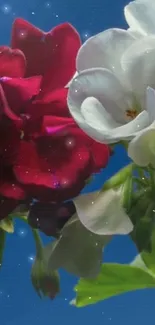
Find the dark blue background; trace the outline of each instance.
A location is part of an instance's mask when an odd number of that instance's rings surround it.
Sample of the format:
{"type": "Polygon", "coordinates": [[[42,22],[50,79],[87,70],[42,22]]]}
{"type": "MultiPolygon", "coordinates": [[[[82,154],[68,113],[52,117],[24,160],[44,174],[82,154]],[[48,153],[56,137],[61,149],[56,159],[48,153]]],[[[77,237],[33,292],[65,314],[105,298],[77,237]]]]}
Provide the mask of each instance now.
{"type": "MultiPolygon", "coordinates": [[[[87,308],[79,309],[69,306],[69,302],[74,296],[72,289],[77,280],[73,277],[68,275],[62,270],[62,293],[53,303],[49,300],[40,300],[31,286],[30,277],[30,269],[35,252],[33,239],[30,230],[19,221],[16,225],[15,234],[8,236],[4,264],[0,274],[0,325],[51,325],[55,324],[74,325],[83,325],[87,324],[92,325],[122,325],[139,324],[144,325],[154,322],[155,291],[148,290],[131,293],[116,297],[87,308]]],[[[57,24],[67,21],[72,23],[79,31],[83,39],[89,36],[111,27],[116,27],[125,28],[126,26],[123,14],[124,5],[129,1],[121,0],[54,0],[50,2],[45,2],[42,0],[9,0],[6,3],[0,0],[0,44],[9,44],[11,25],[15,17],[23,17],[39,27],[47,31],[57,24]]],[[[135,254],[135,249],[127,237],[123,238],[115,238],[106,251],[105,257],[107,261],[129,262],[135,254]]],[[[97,176],[93,184],[86,189],[90,191],[100,187],[107,178],[128,162],[125,152],[124,153],[120,147],[112,158],[109,166],[101,175],[97,176]]],[[[47,242],[47,238],[43,239],[47,242]]]]}

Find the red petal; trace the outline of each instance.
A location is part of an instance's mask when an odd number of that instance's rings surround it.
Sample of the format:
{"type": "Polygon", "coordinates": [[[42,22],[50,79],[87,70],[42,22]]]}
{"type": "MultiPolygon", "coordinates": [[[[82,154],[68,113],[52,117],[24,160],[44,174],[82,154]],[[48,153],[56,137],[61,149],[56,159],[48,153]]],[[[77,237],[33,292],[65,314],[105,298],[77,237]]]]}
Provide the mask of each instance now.
{"type": "MultiPolygon", "coordinates": [[[[20,140],[20,132],[13,123],[9,120],[5,118],[3,118],[0,122],[0,165],[2,160],[4,166],[12,165],[14,162],[16,158],[17,153],[19,148],[20,140]]],[[[0,173],[1,171],[1,164],[0,166],[0,173]]]]}
{"type": "Polygon", "coordinates": [[[0,83],[0,115],[4,115],[9,118],[9,119],[13,121],[18,125],[22,124],[21,123],[21,119],[15,114],[14,113],[10,108],[4,93],[4,91],[0,83]]]}
{"type": "Polygon", "coordinates": [[[15,78],[5,79],[1,81],[1,84],[5,93],[6,98],[9,105],[14,113],[19,114],[21,113],[26,114],[26,112],[24,109],[27,105],[31,98],[39,93],[41,77],[37,76],[38,77],[24,78],[15,78]]]}
{"type": "Polygon", "coordinates": [[[67,24],[63,24],[58,26],[49,32],[45,33],[25,20],[19,18],[14,21],[12,28],[12,39],[11,44],[12,48],[18,48],[22,50],[25,55],[27,63],[27,67],[26,76],[39,75],[43,75],[47,72],[45,79],[42,85],[42,89],[48,86],[51,88],[58,88],[67,84],[74,74],[76,70],[75,65],[75,60],[77,52],[81,44],[79,36],[75,29],[71,25],[67,24]]]}
{"type": "Polygon", "coordinates": [[[58,26],[54,28],[51,32],[47,34],[47,40],[49,43],[52,42],[52,49],[49,62],[47,66],[47,70],[42,80],[41,87],[42,91],[45,92],[50,91],[48,90],[64,87],[66,86],[76,72],[76,56],[80,47],[81,43],[79,35],[72,25],[66,23],[58,26]]]}
{"type": "Polygon", "coordinates": [[[90,155],[92,158],[92,172],[99,172],[101,168],[103,168],[107,166],[110,156],[110,151],[108,146],[104,144],[98,143],[96,141],[92,140],[92,144],[90,148],[90,155]]]}
{"type": "Polygon", "coordinates": [[[32,119],[37,119],[43,116],[48,115],[66,117],[70,117],[69,108],[68,110],[67,103],[67,96],[68,90],[64,88],[60,89],[58,89],[54,91],[52,91],[48,93],[40,100],[34,100],[32,104],[30,103],[27,107],[27,114],[29,114],[30,115],[32,119]]]}
{"type": "Polygon", "coordinates": [[[55,135],[60,136],[64,136],[66,130],[68,133],[68,128],[73,126],[75,124],[72,118],[68,118],[52,116],[45,116],[43,119],[42,127],[43,129],[43,133],[45,133],[47,135],[51,136],[55,135]]]}
{"type": "MultiPolygon", "coordinates": [[[[54,151],[48,147],[47,155],[50,155],[49,159],[43,153],[39,155],[36,151],[35,144],[23,142],[21,148],[19,152],[19,156],[14,170],[16,176],[19,182],[29,186],[29,193],[35,197],[41,196],[47,199],[46,196],[47,194],[51,201],[53,197],[53,193],[56,192],[57,200],[59,200],[59,195],[58,193],[62,192],[65,199],[69,198],[67,193],[69,192],[72,198],[77,190],[79,194],[79,189],[81,190],[84,185],[84,181],[88,176],[87,168],[89,163],[89,153],[85,148],[78,150],[74,150],[71,152],[66,150],[62,152],[60,147],[58,151],[58,155],[55,155],[54,151]],[[61,159],[63,154],[64,161],[61,159]],[[71,194],[71,187],[73,192],[71,194]],[[75,185],[75,190],[73,187],[75,185]]],[[[45,150],[46,155],[46,147],[45,150]]]]}
{"type": "Polygon", "coordinates": [[[27,184],[34,184],[39,186],[39,185],[51,187],[53,186],[53,180],[52,175],[48,170],[48,166],[46,162],[46,161],[41,160],[36,150],[35,144],[22,141],[20,149],[18,158],[14,167],[14,171],[17,178],[20,183],[27,184]]]}
{"type": "Polygon", "coordinates": [[[11,46],[14,50],[14,48],[19,48],[24,54],[26,58],[27,66],[26,73],[26,77],[37,75],[41,75],[44,73],[47,62],[47,56],[51,55],[51,51],[49,51],[50,49],[43,41],[43,39],[46,34],[42,31],[27,21],[24,20],[20,18],[17,18],[14,22],[12,28],[12,35],[11,46]]]}
{"type": "Polygon", "coordinates": [[[0,49],[0,77],[6,76],[11,77],[23,77],[25,73],[26,67],[26,60],[24,55],[23,52],[18,49],[16,49],[12,50],[12,49],[6,46],[1,46],[0,49]]]}
{"type": "Polygon", "coordinates": [[[8,183],[6,182],[2,184],[1,183],[0,181],[0,191],[1,195],[5,196],[4,197],[16,199],[20,200],[25,198],[25,193],[23,189],[18,184],[14,182],[8,183]]]}

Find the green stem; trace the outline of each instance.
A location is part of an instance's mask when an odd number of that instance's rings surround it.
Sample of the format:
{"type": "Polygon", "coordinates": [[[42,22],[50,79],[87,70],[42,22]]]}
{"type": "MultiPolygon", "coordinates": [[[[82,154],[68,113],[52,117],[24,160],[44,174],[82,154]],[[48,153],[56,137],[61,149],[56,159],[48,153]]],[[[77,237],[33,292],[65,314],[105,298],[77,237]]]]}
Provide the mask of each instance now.
{"type": "Polygon", "coordinates": [[[33,236],[35,241],[36,249],[36,254],[37,258],[42,259],[43,255],[43,246],[41,238],[38,231],[36,229],[32,229],[33,236]]]}
{"type": "Polygon", "coordinates": [[[133,186],[133,178],[130,176],[129,176],[123,185],[122,193],[122,197],[121,202],[124,207],[128,213],[129,209],[130,210],[132,198],[133,186]]]}
{"type": "Polygon", "coordinates": [[[135,168],[138,174],[140,180],[141,178],[142,182],[143,180],[145,184],[149,184],[149,181],[145,174],[146,171],[149,172],[145,169],[147,168],[142,168],[138,166],[135,167],[137,168],[135,168]]]}
{"type": "Polygon", "coordinates": [[[108,190],[113,188],[113,189],[118,187],[122,185],[131,174],[132,177],[132,173],[134,166],[134,164],[132,163],[128,165],[117,172],[116,174],[106,181],[101,189],[101,192],[108,190]]]}
{"type": "Polygon", "coordinates": [[[148,170],[150,178],[149,179],[152,190],[154,193],[155,185],[155,174],[154,170],[150,167],[148,167],[148,170]]]}
{"type": "Polygon", "coordinates": [[[133,176],[133,182],[134,182],[139,185],[140,185],[140,189],[141,187],[144,188],[142,187],[147,187],[148,185],[146,181],[144,179],[133,176]]]}

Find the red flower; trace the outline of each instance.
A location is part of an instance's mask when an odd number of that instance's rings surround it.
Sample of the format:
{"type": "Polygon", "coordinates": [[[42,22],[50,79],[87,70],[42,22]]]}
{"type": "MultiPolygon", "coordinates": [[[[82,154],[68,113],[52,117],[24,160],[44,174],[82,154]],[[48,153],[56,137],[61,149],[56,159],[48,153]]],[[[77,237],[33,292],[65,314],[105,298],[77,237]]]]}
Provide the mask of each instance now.
{"type": "Polygon", "coordinates": [[[109,157],[109,148],[105,145],[97,143],[87,136],[77,125],[71,117],[67,105],[67,89],[64,88],[73,76],[75,72],[75,63],[76,55],[80,45],[79,36],[72,26],[68,24],[64,24],[57,27],[48,33],[44,33],[28,23],[20,19],[14,22],[12,37],[12,47],[20,49],[20,51],[11,51],[12,65],[7,58],[8,52],[3,49],[2,63],[4,69],[6,63],[7,76],[1,78],[3,105],[0,105],[0,114],[4,127],[8,131],[7,120],[14,127],[18,134],[16,143],[13,148],[14,158],[12,162],[9,155],[8,159],[13,176],[27,198],[34,198],[44,201],[60,202],[77,196],[84,186],[86,181],[92,173],[97,172],[107,164],[109,157]],[[12,66],[18,62],[14,71],[12,66]],[[25,62],[27,62],[27,68],[23,68],[25,62]]]}
{"type": "MultiPolygon", "coordinates": [[[[18,152],[20,145],[20,132],[14,124],[12,120],[7,119],[5,116],[1,116],[0,123],[0,220],[4,218],[8,213],[11,213],[13,209],[15,209],[18,204],[18,200],[21,200],[25,198],[25,193],[22,187],[18,182],[14,174],[13,170],[13,166],[18,156],[18,152]]],[[[0,87],[0,102],[2,110],[6,107],[7,103],[1,85],[0,87]]]]}
{"type": "MultiPolygon", "coordinates": [[[[0,220],[14,209],[18,204],[19,200],[23,200],[28,194],[25,193],[24,186],[18,182],[13,169],[15,161],[19,155],[18,150],[26,143],[22,143],[23,131],[23,122],[27,115],[23,112],[30,100],[40,93],[40,95],[45,94],[45,89],[50,91],[56,87],[64,87],[74,75],[75,71],[75,58],[80,45],[80,39],[78,34],[74,28],[69,24],[63,24],[58,26],[49,32],[45,33],[29,23],[21,19],[16,19],[13,25],[12,33],[11,48],[4,46],[0,46],[0,81],[1,85],[0,92],[0,220]],[[42,86],[42,92],[39,91],[42,86]]],[[[66,89],[63,93],[66,94],[66,89]]]]}
{"type": "Polygon", "coordinates": [[[81,45],[80,38],[76,30],[68,22],[57,26],[50,31],[46,33],[22,19],[18,18],[13,23],[12,33],[11,48],[4,46],[0,47],[0,77],[4,76],[16,78],[21,77],[44,76],[44,78],[40,80],[42,82],[40,86],[43,91],[46,86],[51,89],[55,89],[59,87],[65,87],[66,85],[73,76],[76,70],[75,63],[75,59],[80,46],[81,45]]]}

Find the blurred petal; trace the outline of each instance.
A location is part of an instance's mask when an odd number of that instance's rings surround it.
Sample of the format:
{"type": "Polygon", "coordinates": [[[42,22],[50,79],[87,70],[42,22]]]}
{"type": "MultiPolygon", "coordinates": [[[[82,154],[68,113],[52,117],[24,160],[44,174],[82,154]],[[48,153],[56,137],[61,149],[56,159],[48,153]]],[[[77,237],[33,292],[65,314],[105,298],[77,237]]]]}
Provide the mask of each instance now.
{"type": "Polygon", "coordinates": [[[120,193],[117,192],[111,189],[105,192],[97,192],[81,195],[74,200],[78,216],[83,225],[90,231],[93,233],[100,235],[126,234],[130,233],[133,229],[133,226],[128,216],[122,206],[120,201],[121,197],[120,193]]]}
{"type": "Polygon", "coordinates": [[[60,268],[64,268],[68,272],[73,274],[79,277],[83,277],[92,278],[97,276],[100,271],[100,269],[102,262],[102,252],[103,246],[105,246],[111,238],[107,236],[98,236],[93,234],[86,229],[75,215],[64,227],[62,231],[61,235],[59,239],[53,243],[48,245],[45,249],[45,254],[48,254],[49,258],[49,269],[54,270],[60,268]]]}

